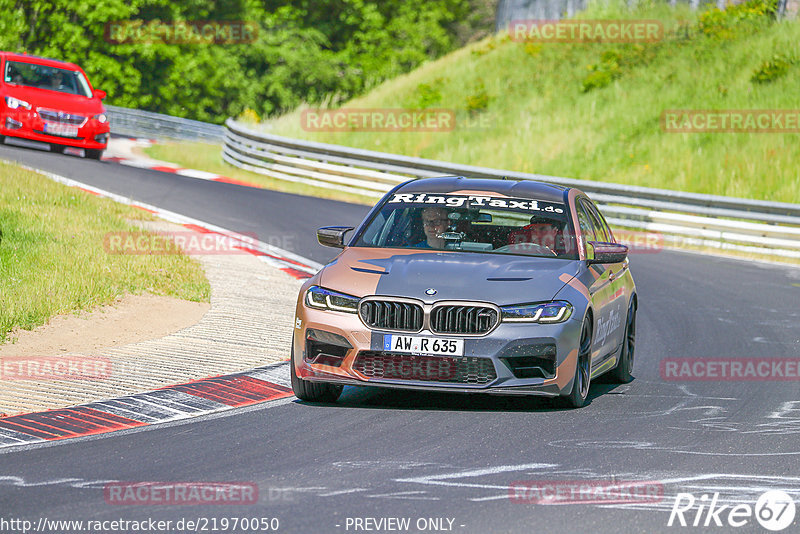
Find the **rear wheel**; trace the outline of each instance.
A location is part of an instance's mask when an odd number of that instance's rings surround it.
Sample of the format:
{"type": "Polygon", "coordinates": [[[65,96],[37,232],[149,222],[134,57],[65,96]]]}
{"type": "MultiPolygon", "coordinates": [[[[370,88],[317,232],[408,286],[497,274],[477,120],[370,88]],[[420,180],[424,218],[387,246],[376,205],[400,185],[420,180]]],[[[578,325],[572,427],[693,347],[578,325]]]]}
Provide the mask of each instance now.
{"type": "Polygon", "coordinates": [[[290,363],[291,384],[294,394],[298,399],[311,402],[336,402],[343,390],[343,386],[324,383],[317,383],[304,380],[298,377],[295,370],[294,355],[293,347],[292,347],[290,363]]]}
{"type": "Polygon", "coordinates": [[[632,379],[632,374],[635,353],[636,321],[636,309],[634,303],[631,303],[627,316],[625,334],[618,364],[609,374],[614,381],[621,383],[629,383],[632,379]]]}
{"type": "Polygon", "coordinates": [[[587,317],[584,322],[582,327],[576,366],[576,370],[571,392],[562,399],[568,407],[577,408],[584,406],[588,396],[590,384],[591,347],[593,330],[591,317],[587,317]]]}
{"type": "Polygon", "coordinates": [[[100,160],[102,156],[104,151],[101,149],[85,149],[85,154],[86,158],[96,160],[100,160]]]}
{"type": "Polygon", "coordinates": [[[50,143],[50,151],[54,153],[64,154],[66,147],[62,145],[54,144],[50,143]]]}

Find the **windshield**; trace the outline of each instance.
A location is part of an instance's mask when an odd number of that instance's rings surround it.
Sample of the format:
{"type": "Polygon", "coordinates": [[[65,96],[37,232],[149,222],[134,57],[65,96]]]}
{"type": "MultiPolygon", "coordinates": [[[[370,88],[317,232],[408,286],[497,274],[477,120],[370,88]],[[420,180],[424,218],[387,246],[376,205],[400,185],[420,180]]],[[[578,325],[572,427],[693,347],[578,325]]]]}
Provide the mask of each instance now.
{"type": "Polygon", "coordinates": [[[446,250],[482,253],[525,255],[577,259],[577,251],[565,204],[529,199],[505,197],[490,193],[476,194],[395,193],[373,217],[357,240],[354,246],[446,250]]]}
{"type": "Polygon", "coordinates": [[[81,72],[31,63],[7,61],[4,74],[4,79],[6,83],[49,90],[88,97],[92,96],[90,86],[81,72]]]}

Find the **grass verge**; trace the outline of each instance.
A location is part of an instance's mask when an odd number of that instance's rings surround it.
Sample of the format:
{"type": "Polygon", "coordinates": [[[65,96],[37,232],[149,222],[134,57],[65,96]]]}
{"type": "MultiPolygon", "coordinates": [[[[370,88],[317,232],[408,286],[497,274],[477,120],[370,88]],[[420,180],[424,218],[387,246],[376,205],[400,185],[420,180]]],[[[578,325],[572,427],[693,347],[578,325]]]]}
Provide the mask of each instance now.
{"type": "Polygon", "coordinates": [[[107,232],[142,231],[128,221],[153,220],[148,213],[56,183],[39,174],[10,164],[0,163],[0,321],[0,343],[9,342],[9,332],[16,327],[28,329],[44,324],[55,315],[72,312],[90,310],[100,305],[108,304],[128,293],[149,293],[206,302],[210,299],[210,286],[198,262],[184,255],[111,255],[104,250],[104,237],[107,232]]]}

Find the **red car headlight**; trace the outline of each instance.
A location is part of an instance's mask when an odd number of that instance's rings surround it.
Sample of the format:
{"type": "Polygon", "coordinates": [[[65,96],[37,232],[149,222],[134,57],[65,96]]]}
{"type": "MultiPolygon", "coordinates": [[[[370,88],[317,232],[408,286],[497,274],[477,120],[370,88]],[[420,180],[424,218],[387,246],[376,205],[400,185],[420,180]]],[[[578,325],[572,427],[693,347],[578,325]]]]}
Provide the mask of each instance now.
{"type": "Polygon", "coordinates": [[[10,96],[5,97],[6,106],[10,109],[16,109],[21,108],[29,110],[31,109],[31,105],[27,102],[10,96]]]}

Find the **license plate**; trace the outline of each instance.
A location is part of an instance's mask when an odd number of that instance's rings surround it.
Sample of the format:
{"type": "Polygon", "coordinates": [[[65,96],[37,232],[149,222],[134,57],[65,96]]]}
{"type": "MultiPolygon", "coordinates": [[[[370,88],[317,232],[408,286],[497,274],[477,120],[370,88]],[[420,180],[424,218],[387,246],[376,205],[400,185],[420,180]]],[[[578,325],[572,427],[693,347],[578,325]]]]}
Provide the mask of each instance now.
{"type": "Polygon", "coordinates": [[[415,336],[393,335],[386,334],[384,337],[384,351],[391,352],[397,352],[415,354],[463,356],[464,350],[464,339],[449,339],[415,336]]]}
{"type": "Polygon", "coordinates": [[[44,131],[50,134],[69,137],[77,137],[78,133],[78,127],[70,125],[55,123],[44,123],[44,131]]]}

